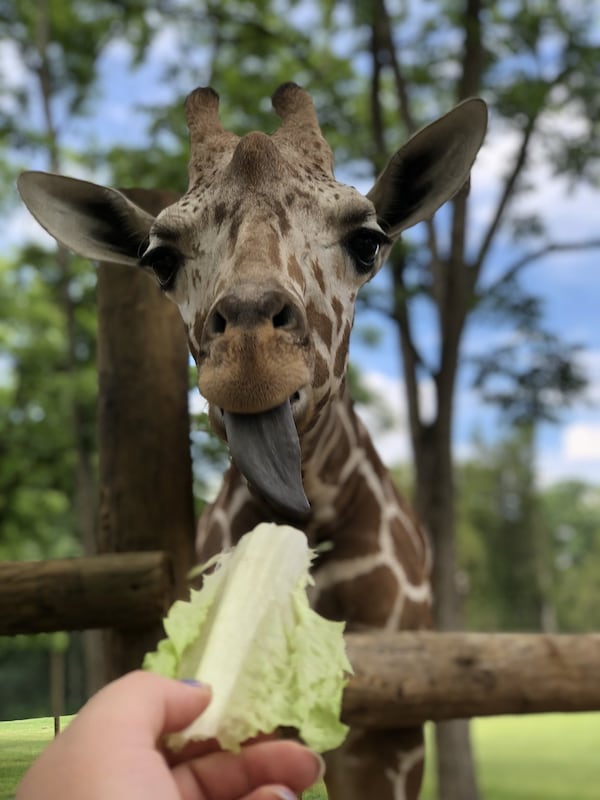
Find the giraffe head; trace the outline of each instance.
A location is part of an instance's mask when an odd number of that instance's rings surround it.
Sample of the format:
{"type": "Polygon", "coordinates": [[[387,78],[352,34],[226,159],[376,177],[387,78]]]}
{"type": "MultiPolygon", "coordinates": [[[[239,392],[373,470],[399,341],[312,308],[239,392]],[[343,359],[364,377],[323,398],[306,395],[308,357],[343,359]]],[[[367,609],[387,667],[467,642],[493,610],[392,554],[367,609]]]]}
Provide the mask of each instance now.
{"type": "Polygon", "coordinates": [[[405,228],[429,217],[464,185],[486,130],[485,103],[471,99],[416,134],[394,155],[367,196],[334,179],[332,152],[322,136],[310,96],[291,82],[276,90],[272,102],[282,124],[271,137],[255,131],[241,138],[223,129],[218,116],[218,96],[210,89],[197,89],[186,98],[186,113],[190,134],[189,188],[183,197],[154,218],[128,199],[123,192],[60,176],[32,172],[21,175],[18,189],[34,217],[60,242],[83,256],[145,268],[179,308],[198,369],[198,387],[209,403],[211,422],[217,434],[228,440],[235,461],[252,486],[274,507],[288,516],[302,517],[310,510],[301,485],[301,437],[317,424],[323,409],[339,392],[344,380],[357,290],[378,271],[392,243],[405,228]]]}

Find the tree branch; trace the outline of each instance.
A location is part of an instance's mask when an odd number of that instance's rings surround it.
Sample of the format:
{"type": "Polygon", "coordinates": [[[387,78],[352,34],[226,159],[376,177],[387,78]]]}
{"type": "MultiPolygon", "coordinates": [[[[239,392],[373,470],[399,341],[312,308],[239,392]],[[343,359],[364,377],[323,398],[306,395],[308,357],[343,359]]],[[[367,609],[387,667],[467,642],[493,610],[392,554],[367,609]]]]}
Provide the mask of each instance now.
{"type": "Polygon", "coordinates": [[[406,261],[405,254],[398,248],[392,252],[390,263],[394,283],[393,306],[393,317],[398,325],[405,383],[405,388],[411,436],[413,443],[418,440],[422,430],[418,375],[418,369],[424,369],[433,377],[433,371],[427,366],[415,344],[412,334],[408,305],[406,297],[407,293],[403,280],[403,273],[406,261]]]}
{"type": "MultiPolygon", "coordinates": [[[[409,134],[414,133],[419,126],[412,113],[407,85],[393,39],[392,30],[392,25],[385,0],[380,0],[374,6],[373,29],[377,28],[382,47],[384,47],[389,59],[389,64],[392,71],[400,115],[409,134]]],[[[439,263],[439,256],[437,242],[436,231],[432,220],[426,220],[428,244],[434,262],[439,263]]]]}
{"type": "Polygon", "coordinates": [[[462,73],[457,88],[457,102],[478,94],[480,88],[484,57],[481,22],[482,0],[467,0],[463,18],[463,27],[465,34],[462,64],[462,73]]]}
{"type": "Polygon", "coordinates": [[[50,162],[50,171],[55,173],[60,171],[58,140],[58,135],[52,110],[52,84],[48,50],[51,37],[51,30],[50,13],[47,0],[44,0],[37,5],[35,36],[36,40],[35,44],[38,58],[38,64],[36,70],[48,142],[48,151],[50,162]]]}
{"type": "MultiPolygon", "coordinates": [[[[453,275],[445,281],[446,292],[445,301],[440,307],[442,315],[449,313],[454,314],[457,300],[469,295],[473,287],[468,285],[469,279],[465,262],[465,249],[470,181],[468,180],[452,201],[451,239],[449,265],[453,275]],[[452,294],[447,290],[454,288],[452,294]],[[451,309],[445,308],[450,303],[451,309]]],[[[464,42],[462,60],[462,73],[457,85],[457,101],[479,94],[484,56],[482,40],[481,14],[482,6],[481,0],[467,0],[463,15],[464,42]]]]}
{"type": "Polygon", "coordinates": [[[372,129],[376,151],[375,155],[377,171],[384,166],[387,156],[384,129],[383,116],[380,97],[382,65],[380,55],[382,46],[381,41],[381,27],[374,17],[371,30],[371,50],[372,68],[370,101],[372,129]]]}
{"type": "Polygon", "coordinates": [[[385,0],[380,0],[374,7],[374,27],[379,27],[382,44],[387,53],[394,80],[400,113],[408,132],[412,134],[418,127],[412,114],[407,86],[396,52],[392,34],[392,26],[385,0]]]}
{"type": "Polygon", "coordinates": [[[522,269],[552,253],[570,252],[600,248],[600,239],[591,239],[589,240],[574,242],[553,242],[523,255],[512,263],[497,280],[490,284],[481,294],[489,295],[494,293],[502,286],[514,278],[522,269]]]}
{"type": "Polygon", "coordinates": [[[479,252],[472,265],[472,286],[475,286],[485,260],[502,221],[505,210],[512,196],[518,179],[526,163],[530,144],[537,120],[537,114],[533,114],[528,119],[523,131],[521,143],[512,168],[504,184],[502,193],[494,214],[482,241],[479,252]]]}

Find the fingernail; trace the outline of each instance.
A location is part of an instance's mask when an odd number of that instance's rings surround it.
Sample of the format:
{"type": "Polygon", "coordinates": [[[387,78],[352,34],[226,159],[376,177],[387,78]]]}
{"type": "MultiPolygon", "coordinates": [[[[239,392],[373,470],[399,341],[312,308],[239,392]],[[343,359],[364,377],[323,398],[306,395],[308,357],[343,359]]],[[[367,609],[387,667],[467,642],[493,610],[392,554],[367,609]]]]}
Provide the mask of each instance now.
{"type": "Polygon", "coordinates": [[[180,679],[180,682],[186,685],[197,688],[207,688],[209,685],[201,681],[194,679],[189,679],[180,679]]]}
{"type": "Polygon", "coordinates": [[[316,783],[322,780],[325,774],[326,769],[326,765],[324,760],[320,754],[313,752],[313,755],[317,763],[318,767],[318,775],[315,780],[315,784],[316,783]]]}
{"type": "Polygon", "coordinates": [[[286,787],[278,787],[274,789],[274,797],[280,800],[298,800],[298,796],[286,787]]]}

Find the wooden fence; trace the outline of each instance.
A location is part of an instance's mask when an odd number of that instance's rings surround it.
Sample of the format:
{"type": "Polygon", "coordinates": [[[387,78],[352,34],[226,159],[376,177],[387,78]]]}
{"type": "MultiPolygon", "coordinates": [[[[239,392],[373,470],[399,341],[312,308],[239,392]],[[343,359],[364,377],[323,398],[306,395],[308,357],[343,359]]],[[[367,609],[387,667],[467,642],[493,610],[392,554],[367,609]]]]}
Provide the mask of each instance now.
{"type": "MultiPolygon", "coordinates": [[[[188,350],[179,314],[144,275],[124,266],[100,265],[98,286],[99,448],[99,517],[97,553],[88,558],[51,561],[0,564],[0,635],[100,628],[104,633],[105,681],[140,665],[143,656],[162,635],[161,618],[173,600],[186,594],[186,575],[193,562],[194,523],[187,401],[188,350]]],[[[600,634],[578,635],[490,634],[409,632],[346,635],[349,658],[355,669],[344,694],[343,718],[350,723],[375,727],[404,726],[424,721],[508,713],[600,710],[600,634]]],[[[174,198],[170,194],[138,190],[128,194],[153,214],[174,198]]]]}
{"type": "MultiPolygon", "coordinates": [[[[600,710],[600,634],[572,635],[449,633],[421,632],[384,633],[346,634],[349,657],[354,669],[344,694],[343,717],[348,723],[375,728],[407,726],[426,721],[503,714],[600,710]]],[[[122,636],[136,638],[136,633],[157,627],[171,600],[174,578],[169,556],[164,552],[115,554],[88,558],[0,565],[0,608],[12,608],[11,614],[0,615],[0,635],[112,627],[122,636]]]]}

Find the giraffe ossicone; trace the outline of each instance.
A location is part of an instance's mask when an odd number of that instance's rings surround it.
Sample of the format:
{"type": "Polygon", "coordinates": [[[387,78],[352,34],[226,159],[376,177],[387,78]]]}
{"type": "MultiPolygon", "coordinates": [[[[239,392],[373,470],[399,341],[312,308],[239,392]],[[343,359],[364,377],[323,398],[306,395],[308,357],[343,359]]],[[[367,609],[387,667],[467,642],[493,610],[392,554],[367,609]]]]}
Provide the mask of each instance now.
{"type": "MultiPolygon", "coordinates": [[[[429,217],[465,185],[486,130],[486,107],[482,100],[469,99],[414,135],[394,154],[366,197],[334,178],[332,153],[321,132],[311,96],[291,82],[276,90],[272,103],[282,122],[271,136],[255,131],[241,137],[224,129],[218,115],[219,98],[212,89],[196,89],[184,104],[190,133],[189,187],[183,196],[154,217],[117,190],[42,172],[23,173],[17,185],[33,216],[60,242],[85,257],[145,269],[180,310],[214,431],[229,442],[233,458],[216,500],[206,508],[198,525],[198,555],[204,559],[233,543],[260,521],[288,521],[303,528],[312,546],[327,541],[332,545],[315,563],[314,602],[321,614],[346,621],[349,629],[428,627],[430,623],[430,553],[424,531],[394,485],[353,407],[346,383],[348,348],[357,292],[380,269],[391,246],[405,228],[429,217]]],[[[422,769],[422,732],[414,729],[384,732],[353,731],[346,745],[330,758],[328,786],[332,800],[374,797],[383,800],[417,797],[422,769]]]]}

